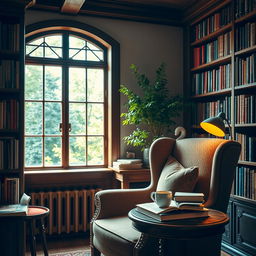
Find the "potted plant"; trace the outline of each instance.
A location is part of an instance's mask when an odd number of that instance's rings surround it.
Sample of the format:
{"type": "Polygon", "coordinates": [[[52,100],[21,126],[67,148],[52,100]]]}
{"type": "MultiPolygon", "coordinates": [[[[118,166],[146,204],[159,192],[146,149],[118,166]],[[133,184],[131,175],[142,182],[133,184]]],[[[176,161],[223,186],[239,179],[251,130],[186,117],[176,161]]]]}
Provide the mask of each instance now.
{"type": "Polygon", "coordinates": [[[135,76],[138,85],[141,90],[141,95],[137,94],[133,91],[124,85],[121,85],[120,92],[127,96],[128,101],[126,102],[127,112],[120,114],[123,118],[122,123],[124,125],[135,125],[134,131],[129,135],[123,138],[126,144],[136,147],[140,147],[143,152],[144,150],[144,156],[148,154],[146,149],[148,149],[152,142],[157,138],[168,135],[172,131],[171,128],[175,123],[174,118],[180,115],[183,104],[183,100],[179,95],[171,96],[167,88],[168,81],[166,77],[165,64],[163,63],[157,68],[155,81],[151,83],[145,74],[140,73],[136,65],[132,64],[130,68],[135,76]]]}

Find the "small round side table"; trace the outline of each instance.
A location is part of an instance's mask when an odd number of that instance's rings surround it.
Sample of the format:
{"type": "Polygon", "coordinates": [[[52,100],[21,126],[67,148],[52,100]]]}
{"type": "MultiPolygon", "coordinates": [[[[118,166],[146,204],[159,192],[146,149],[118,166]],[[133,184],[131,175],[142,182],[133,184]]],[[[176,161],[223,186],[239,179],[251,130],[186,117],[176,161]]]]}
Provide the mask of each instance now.
{"type": "MultiPolygon", "coordinates": [[[[162,255],[189,256],[193,255],[200,256],[219,256],[221,249],[221,236],[225,229],[225,225],[229,222],[229,218],[227,214],[213,209],[209,209],[209,216],[205,218],[194,218],[160,222],[149,217],[139,212],[134,208],[128,213],[128,217],[132,220],[133,227],[144,235],[144,237],[154,237],[158,242],[158,256],[162,255]],[[172,243],[168,248],[168,243],[172,243]]],[[[137,245],[140,250],[139,246],[144,246],[144,244],[142,243],[137,245]]]]}
{"type": "Polygon", "coordinates": [[[44,254],[46,256],[48,256],[48,251],[46,241],[45,231],[44,220],[49,214],[50,210],[48,208],[41,206],[29,206],[28,208],[28,212],[26,216],[24,216],[24,220],[28,223],[29,231],[30,246],[31,256],[36,256],[36,239],[35,234],[36,226],[36,222],[38,222],[39,226],[39,230],[41,237],[44,254]]]}

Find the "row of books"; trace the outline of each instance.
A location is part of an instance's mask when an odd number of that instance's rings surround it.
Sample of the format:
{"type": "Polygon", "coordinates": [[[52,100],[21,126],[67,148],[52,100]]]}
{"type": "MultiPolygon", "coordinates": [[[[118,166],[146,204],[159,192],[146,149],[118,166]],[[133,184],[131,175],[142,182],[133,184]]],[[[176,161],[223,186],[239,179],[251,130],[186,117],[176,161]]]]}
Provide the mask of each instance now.
{"type": "Polygon", "coordinates": [[[197,67],[203,64],[205,64],[213,61],[225,56],[229,55],[231,50],[231,32],[218,36],[217,40],[207,43],[193,49],[193,59],[194,67],[197,67]]]}
{"type": "Polygon", "coordinates": [[[9,169],[18,169],[19,165],[19,140],[13,139],[0,139],[0,170],[9,169]]]}
{"type": "Polygon", "coordinates": [[[204,201],[204,193],[194,193],[180,192],[176,192],[174,198],[171,202],[169,206],[164,208],[160,208],[155,202],[150,202],[138,204],[136,206],[136,210],[141,213],[156,220],[161,221],[170,221],[179,219],[200,218],[208,216],[208,209],[204,207],[203,203],[204,201]]]}
{"type": "Polygon", "coordinates": [[[19,201],[19,178],[9,177],[5,177],[1,179],[0,180],[0,204],[17,204],[19,201]]]}
{"type": "Polygon", "coordinates": [[[201,102],[197,103],[196,107],[197,107],[195,112],[192,113],[193,123],[197,125],[203,120],[204,120],[207,118],[215,116],[220,112],[224,112],[225,113],[227,118],[230,120],[231,112],[231,97],[227,96],[223,98],[216,101],[206,102],[201,102]]]}
{"type": "Polygon", "coordinates": [[[17,129],[18,127],[19,120],[18,119],[19,113],[18,115],[19,109],[19,102],[16,100],[12,99],[10,100],[1,100],[0,103],[0,129],[17,129]]]}
{"type": "Polygon", "coordinates": [[[20,25],[18,24],[12,24],[8,23],[0,22],[0,50],[14,51],[18,51],[19,47],[19,39],[20,25]]]}
{"type": "Polygon", "coordinates": [[[235,136],[235,140],[239,142],[242,146],[240,157],[240,160],[245,161],[247,161],[256,162],[256,137],[254,137],[239,133],[236,133],[235,136]]]}
{"type": "Polygon", "coordinates": [[[19,78],[17,74],[19,73],[19,62],[11,60],[2,60],[0,63],[0,88],[19,88],[19,82],[18,80],[19,78]]]}
{"type": "Polygon", "coordinates": [[[239,27],[238,26],[235,32],[235,47],[236,51],[237,51],[250,47],[254,46],[256,43],[256,22],[249,22],[239,27]]]}
{"type": "Polygon", "coordinates": [[[256,200],[256,169],[252,169],[245,167],[237,167],[236,171],[235,184],[234,192],[235,194],[236,195],[244,197],[251,199],[256,200]]]}
{"type": "Polygon", "coordinates": [[[217,91],[231,87],[231,66],[232,65],[228,64],[226,65],[222,65],[215,69],[210,70],[199,73],[197,73],[193,74],[192,81],[192,95],[196,95],[208,93],[217,91]]]}
{"type": "Polygon", "coordinates": [[[235,84],[236,86],[253,83],[256,82],[256,55],[255,53],[251,55],[244,58],[236,58],[235,65],[235,84]]]}
{"type": "Polygon", "coordinates": [[[238,124],[256,123],[256,95],[236,95],[234,98],[235,102],[234,108],[235,114],[234,112],[235,123],[238,124]]]}
{"type": "Polygon", "coordinates": [[[235,3],[235,17],[238,18],[239,18],[255,10],[256,10],[256,0],[236,0],[235,3]]]}
{"type": "Polygon", "coordinates": [[[212,15],[201,21],[192,28],[192,34],[191,32],[192,41],[195,41],[200,39],[216,31],[222,27],[230,23],[232,18],[230,5],[217,12],[212,15]]]}
{"type": "Polygon", "coordinates": [[[113,164],[113,168],[121,170],[136,169],[141,169],[143,164],[142,160],[140,159],[117,159],[117,161],[114,161],[113,164]]]}

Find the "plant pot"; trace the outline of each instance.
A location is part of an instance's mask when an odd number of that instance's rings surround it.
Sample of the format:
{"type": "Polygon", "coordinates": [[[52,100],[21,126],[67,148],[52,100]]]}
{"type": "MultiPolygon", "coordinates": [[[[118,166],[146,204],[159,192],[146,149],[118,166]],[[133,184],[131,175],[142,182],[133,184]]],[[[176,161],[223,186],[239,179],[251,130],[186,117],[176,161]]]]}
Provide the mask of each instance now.
{"type": "Polygon", "coordinates": [[[145,148],[143,152],[143,165],[145,168],[149,168],[149,148],[145,148]]]}

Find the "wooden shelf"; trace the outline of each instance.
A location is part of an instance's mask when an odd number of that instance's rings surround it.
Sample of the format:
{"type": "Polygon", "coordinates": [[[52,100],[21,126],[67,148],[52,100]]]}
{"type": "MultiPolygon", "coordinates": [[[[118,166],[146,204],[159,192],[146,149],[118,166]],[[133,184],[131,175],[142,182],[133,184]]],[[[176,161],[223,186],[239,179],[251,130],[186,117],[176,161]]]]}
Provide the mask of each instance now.
{"type": "Polygon", "coordinates": [[[232,199],[233,198],[240,201],[246,202],[250,204],[252,204],[256,206],[256,201],[252,199],[236,195],[232,195],[232,199]]]}
{"type": "Polygon", "coordinates": [[[256,169],[256,162],[244,161],[239,161],[238,164],[239,165],[251,167],[255,167],[256,169]]]}
{"type": "Polygon", "coordinates": [[[211,41],[214,37],[215,38],[220,35],[227,31],[231,30],[232,26],[232,24],[227,24],[229,25],[224,26],[218,30],[209,34],[210,35],[205,36],[202,38],[191,43],[191,46],[197,46],[207,42],[207,41],[211,41]]]}
{"type": "Polygon", "coordinates": [[[256,45],[255,45],[253,46],[252,46],[248,48],[240,50],[235,52],[235,56],[238,57],[244,55],[249,54],[256,51],[256,45]]]}
{"type": "Polygon", "coordinates": [[[255,10],[250,13],[248,13],[248,14],[241,17],[235,20],[235,24],[237,24],[245,22],[255,17],[256,17],[256,10],[255,10]]]}
{"type": "Polygon", "coordinates": [[[200,71],[206,69],[208,69],[212,67],[219,66],[221,64],[225,64],[231,62],[231,55],[227,55],[227,56],[220,58],[209,63],[204,64],[197,67],[192,68],[191,71],[191,72],[195,72],[200,71]]]}
{"type": "Polygon", "coordinates": [[[256,83],[250,83],[252,84],[248,84],[236,86],[234,87],[235,91],[245,90],[249,90],[256,89],[256,83]]]}
{"type": "Polygon", "coordinates": [[[217,6],[213,8],[209,9],[209,11],[207,13],[199,15],[201,16],[197,18],[191,22],[191,25],[195,25],[195,24],[200,22],[202,20],[213,14],[215,12],[222,8],[231,3],[232,0],[228,0],[224,1],[220,1],[222,2],[217,6]]]}
{"type": "Polygon", "coordinates": [[[252,127],[256,127],[256,123],[246,123],[244,124],[235,124],[235,128],[244,128],[249,127],[247,128],[252,127]]]}
{"type": "Polygon", "coordinates": [[[210,97],[215,97],[221,95],[230,95],[232,90],[231,88],[228,88],[214,92],[211,92],[203,94],[200,94],[192,96],[191,95],[191,99],[200,99],[210,97]]]}

